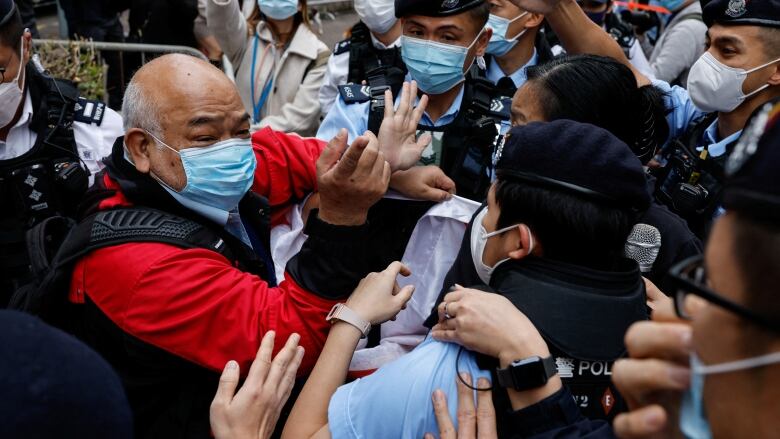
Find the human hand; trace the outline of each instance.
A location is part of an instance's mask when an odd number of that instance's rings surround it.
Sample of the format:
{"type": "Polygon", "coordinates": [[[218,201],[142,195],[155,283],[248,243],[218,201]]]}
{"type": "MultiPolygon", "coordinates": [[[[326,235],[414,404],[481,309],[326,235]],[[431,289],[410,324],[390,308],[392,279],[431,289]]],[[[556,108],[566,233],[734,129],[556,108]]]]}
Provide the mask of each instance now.
{"type": "Polygon", "coordinates": [[[619,360],[614,364],[612,379],[618,389],[627,401],[630,411],[619,415],[615,419],[613,427],[618,437],[625,438],[683,438],[678,428],[681,397],[683,393],[690,385],[689,357],[691,350],[691,326],[665,313],[653,312],[653,321],[638,322],[630,327],[624,339],[631,359],[619,360]]]}
{"type": "Polygon", "coordinates": [[[434,165],[428,166],[415,166],[405,171],[398,171],[392,174],[390,183],[390,187],[409,198],[416,199],[439,202],[450,199],[456,190],[455,183],[446,175],[442,169],[434,165]]]}
{"type": "Polygon", "coordinates": [[[543,14],[548,13],[554,9],[555,7],[561,0],[510,0],[514,5],[523,10],[533,13],[539,13],[543,14]]]}
{"type": "Polygon", "coordinates": [[[341,130],[328,144],[316,162],[320,200],[319,218],[332,225],[361,225],[365,223],[368,209],[386,194],[391,175],[391,170],[382,153],[378,148],[378,142],[375,136],[369,132],[355,139],[351,146],[347,149],[347,130],[341,130]]]}
{"type": "Polygon", "coordinates": [[[361,281],[346,303],[347,307],[356,312],[359,316],[373,325],[383,323],[394,318],[402,310],[406,308],[406,303],[410,300],[414,290],[414,286],[407,286],[400,288],[396,281],[397,275],[408,276],[412,273],[407,266],[399,262],[392,262],[387,269],[379,273],[371,273],[361,281]]]}
{"type": "MultiPolygon", "coordinates": [[[[458,393],[458,408],[457,415],[460,429],[457,433],[450,417],[445,394],[440,390],[436,390],[432,396],[435,414],[440,433],[440,439],[490,439],[497,438],[496,416],[492,400],[492,393],[488,391],[477,391],[477,407],[474,406],[473,390],[464,385],[460,380],[456,378],[458,393]]],[[[490,382],[485,378],[479,378],[477,388],[489,388],[490,382]]],[[[468,384],[473,386],[471,377],[465,373],[461,376],[468,384]]],[[[427,433],[424,439],[434,439],[433,434],[427,433]]]]}
{"type": "Polygon", "coordinates": [[[423,115],[428,102],[428,95],[422,95],[415,109],[414,104],[417,94],[417,83],[413,80],[411,84],[404,81],[399,101],[399,106],[396,111],[391,90],[385,90],[385,109],[383,121],[378,134],[379,148],[385,155],[393,171],[410,169],[419,161],[423,151],[431,141],[431,135],[426,133],[418,139],[417,134],[418,125],[423,115]]]}
{"type": "Polygon", "coordinates": [[[284,346],[271,362],[275,335],[274,331],[267,331],[244,383],[239,391],[235,392],[239,382],[240,372],[238,363],[232,360],[228,362],[220,378],[218,389],[210,408],[210,425],[216,439],[266,439],[271,436],[279,418],[280,412],[289,397],[295,381],[296,373],[304,356],[304,348],[297,345],[301,337],[297,334],[291,335],[284,346]]]}
{"type": "Polygon", "coordinates": [[[432,337],[439,341],[456,343],[469,349],[499,359],[502,367],[506,367],[516,360],[533,356],[550,357],[549,348],[532,322],[506,298],[500,295],[471,289],[465,289],[456,285],[454,291],[447,294],[438,308],[439,323],[432,328],[432,337]]]}
{"type": "Polygon", "coordinates": [[[647,306],[652,310],[653,314],[659,314],[665,318],[675,318],[674,301],[663,292],[652,282],[648,278],[643,278],[646,288],[647,306]]]}

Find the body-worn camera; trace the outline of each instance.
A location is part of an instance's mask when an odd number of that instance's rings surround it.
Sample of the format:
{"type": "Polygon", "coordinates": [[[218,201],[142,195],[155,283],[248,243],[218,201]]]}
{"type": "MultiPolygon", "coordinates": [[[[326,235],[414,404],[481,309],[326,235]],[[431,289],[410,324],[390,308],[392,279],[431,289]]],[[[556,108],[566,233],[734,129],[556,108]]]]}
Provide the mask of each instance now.
{"type": "MultiPolygon", "coordinates": [[[[696,214],[707,207],[709,192],[701,183],[702,171],[701,167],[702,157],[694,156],[683,148],[675,148],[669,157],[666,165],[657,176],[658,180],[656,191],[656,197],[664,204],[668,206],[683,217],[688,217],[696,214]]],[[[702,155],[706,158],[706,153],[702,155]]]]}

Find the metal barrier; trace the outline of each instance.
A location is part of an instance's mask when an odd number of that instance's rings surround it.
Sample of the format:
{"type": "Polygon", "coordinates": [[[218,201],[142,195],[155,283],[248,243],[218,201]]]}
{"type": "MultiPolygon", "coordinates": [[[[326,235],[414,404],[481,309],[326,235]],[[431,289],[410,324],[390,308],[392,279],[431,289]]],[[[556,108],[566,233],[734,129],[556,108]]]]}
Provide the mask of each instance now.
{"type": "Polygon", "coordinates": [[[33,39],[33,46],[57,45],[65,47],[72,47],[72,46],[92,48],[99,51],[107,51],[124,52],[141,53],[142,59],[142,63],[146,64],[146,53],[152,53],[164,54],[169,53],[181,53],[191,55],[207,61],[209,60],[204,54],[195,48],[184,46],[156,45],[148,44],[122,43],[91,41],[59,40],[33,39]]]}

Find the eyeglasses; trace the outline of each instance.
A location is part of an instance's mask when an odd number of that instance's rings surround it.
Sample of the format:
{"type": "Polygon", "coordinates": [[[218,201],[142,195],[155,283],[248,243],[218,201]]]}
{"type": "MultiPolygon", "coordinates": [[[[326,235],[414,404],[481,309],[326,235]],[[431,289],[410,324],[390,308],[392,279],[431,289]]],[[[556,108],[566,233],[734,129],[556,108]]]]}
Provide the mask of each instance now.
{"type": "Polygon", "coordinates": [[[726,298],[707,287],[707,278],[703,254],[682,261],[671,269],[669,274],[674,283],[676,291],[673,298],[676,312],[679,317],[691,321],[691,317],[685,308],[685,302],[688,295],[694,295],[737,315],[755,324],[776,332],[780,332],[780,323],[776,320],[751,310],[726,298]]]}

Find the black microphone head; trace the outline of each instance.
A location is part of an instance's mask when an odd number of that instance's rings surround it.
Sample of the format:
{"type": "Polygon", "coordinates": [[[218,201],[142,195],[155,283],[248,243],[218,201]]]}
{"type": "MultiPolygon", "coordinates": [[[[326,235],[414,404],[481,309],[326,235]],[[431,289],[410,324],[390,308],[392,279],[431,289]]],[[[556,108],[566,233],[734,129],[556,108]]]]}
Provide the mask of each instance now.
{"type": "Polygon", "coordinates": [[[656,227],[646,224],[640,224],[635,225],[627,240],[625,248],[625,256],[636,261],[639,265],[640,269],[642,273],[647,273],[651,271],[660,251],[662,240],[661,233],[656,227]]]}

